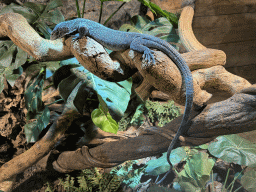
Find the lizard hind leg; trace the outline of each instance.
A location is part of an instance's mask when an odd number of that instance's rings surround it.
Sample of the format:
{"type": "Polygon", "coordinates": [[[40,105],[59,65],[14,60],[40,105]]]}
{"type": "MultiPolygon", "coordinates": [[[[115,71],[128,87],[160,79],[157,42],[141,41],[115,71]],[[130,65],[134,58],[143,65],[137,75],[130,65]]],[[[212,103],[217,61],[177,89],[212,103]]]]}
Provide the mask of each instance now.
{"type": "Polygon", "coordinates": [[[155,64],[155,60],[154,55],[153,56],[154,51],[150,49],[146,46],[148,40],[141,37],[137,37],[131,42],[130,47],[131,50],[136,51],[140,53],[143,53],[143,55],[142,57],[144,60],[145,61],[142,66],[143,69],[151,66],[155,64]]]}

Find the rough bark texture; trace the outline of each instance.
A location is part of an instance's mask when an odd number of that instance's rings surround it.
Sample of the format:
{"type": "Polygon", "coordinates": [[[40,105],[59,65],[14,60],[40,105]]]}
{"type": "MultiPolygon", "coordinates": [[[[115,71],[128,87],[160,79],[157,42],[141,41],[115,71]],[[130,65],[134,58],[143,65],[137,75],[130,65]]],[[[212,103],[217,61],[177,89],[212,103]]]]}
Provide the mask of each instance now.
{"type": "MultiPolygon", "coordinates": [[[[191,7],[186,7],[182,13],[180,22],[189,23],[186,28],[181,24],[180,34],[187,50],[192,51],[183,55],[190,68],[194,70],[193,73],[195,96],[194,103],[200,106],[204,105],[210,99],[211,95],[200,88],[211,87],[227,91],[234,96],[224,101],[208,105],[201,111],[195,111],[188,125],[190,128],[188,133],[185,137],[179,138],[182,140],[181,145],[199,145],[210,141],[219,135],[236,133],[248,131],[255,129],[255,100],[256,86],[251,84],[244,79],[227,72],[222,65],[225,65],[225,53],[218,50],[210,50],[201,45],[195,38],[191,26],[191,14],[193,18],[193,11],[191,7]],[[185,17],[188,13],[189,17],[185,17]]],[[[141,69],[141,54],[135,53],[128,50],[124,52],[116,52],[109,56],[104,52],[101,46],[94,42],[93,46],[87,44],[91,39],[85,37],[78,41],[72,41],[72,38],[51,41],[41,38],[29,25],[23,17],[18,14],[12,13],[0,15],[0,37],[4,37],[8,36],[14,43],[38,60],[48,61],[49,60],[61,60],[71,57],[75,55],[84,67],[89,69],[95,74],[105,79],[110,79],[116,81],[131,76],[138,70],[147,82],[143,85],[145,89],[136,89],[140,91],[145,90],[150,91],[152,86],[168,94],[176,101],[182,104],[184,103],[184,93],[182,87],[182,78],[177,68],[171,60],[164,54],[158,51],[155,52],[156,61],[156,65],[147,70],[141,69]],[[109,62],[116,65],[115,69],[108,68],[109,62]],[[118,73],[117,69],[122,69],[124,73],[118,73]]],[[[90,141],[95,143],[99,142],[97,146],[89,149],[85,146],[75,151],[63,152],[53,164],[56,169],[62,172],[68,172],[72,170],[93,167],[111,167],[124,161],[131,159],[136,159],[162,153],[166,151],[172,139],[180,124],[182,117],[179,117],[164,127],[162,128],[156,127],[146,128],[140,132],[140,136],[123,138],[123,136],[116,137],[110,134],[99,134],[99,131],[95,134],[104,138],[110,138],[110,140],[95,140],[95,138],[90,141]]],[[[30,149],[25,153],[15,158],[3,165],[0,169],[0,182],[11,180],[17,174],[40,159],[53,147],[64,131],[53,128],[48,132],[44,138],[39,141],[30,149]]],[[[56,124],[66,125],[74,120],[72,114],[67,119],[68,123],[63,120],[64,114],[56,124]]],[[[142,97],[145,99],[149,94],[146,94],[142,97]]]]}
{"type": "MultiPolygon", "coordinates": [[[[157,127],[153,127],[142,129],[138,137],[123,139],[113,142],[108,142],[93,148],[89,149],[85,146],[75,151],[68,151],[61,153],[57,160],[53,163],[55,169],[61,172],[68,172],[74,170],[78,170],[93,167],[111,167],[127,160],[137,159],[149,156],[160,154],[166,151],[173,136],[179,126],[182,117],[179,117],[172,121],[172,122],[161,128],[157,127]]],[[[242,90],[228,99],[223,101],[208,105],[201,111],[194,111],[188,125],[190,127],[187,135],[183,138],[181,138],[181,145],[199,145],[210,141],[220,135],[240,133],[255,130],[256,126],[256,85],[251,86],[242,90]]]]}

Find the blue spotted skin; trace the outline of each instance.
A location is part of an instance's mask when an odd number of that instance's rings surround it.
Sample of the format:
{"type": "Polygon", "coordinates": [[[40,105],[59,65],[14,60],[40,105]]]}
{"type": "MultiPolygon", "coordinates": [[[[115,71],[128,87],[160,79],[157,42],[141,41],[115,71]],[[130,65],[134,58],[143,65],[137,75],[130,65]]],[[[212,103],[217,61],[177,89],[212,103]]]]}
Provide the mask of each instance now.
{"type": "Polygon", "coordinates": [[[187,132],[186,124],[189,118],[193,103],[193,80],[191,72],[185,61],[178,52],[175,48],[165,41],[158,38],[150,35],[131,32],[126,32],[114,30],[106,27],[96,22],[85,19],[80,18],[60,23],[56,25],[51,35],[51,40],[58,39],[70,34],[79,33],[78,39],[84,36],[88,36],[95,40],[102,45],[107,48],[114,51],[120,51],[124,50],[129,49],[142,53],[144,58],[146,62],[145,66],[141,66],[144,68],[155,64],[155,60],[153,55],[153,51],[148,48],[154,48],[159,50],[166,54],[176,65],[181,73],[185,83],[186,91],[186,99],[185,110],[181,124],[177,132],[168,149],[167,154],[167,162],[171,165],[170,159],[169,158],[171,150],[173,149],[178,140],[181,135],[187,132]]]}

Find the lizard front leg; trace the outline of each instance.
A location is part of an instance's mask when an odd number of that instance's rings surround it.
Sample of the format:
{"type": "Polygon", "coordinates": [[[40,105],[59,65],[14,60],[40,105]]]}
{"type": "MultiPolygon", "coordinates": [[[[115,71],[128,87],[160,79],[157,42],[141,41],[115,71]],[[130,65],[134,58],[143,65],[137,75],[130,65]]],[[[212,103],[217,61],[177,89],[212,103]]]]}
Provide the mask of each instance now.
{"type": "Polygon", "coordinates": [[[153,42],[149,43],[150,40],[142,38],[143,37],[137,37],[132,41],[130,45],[130,49],[131,49],[140,53],[144,53],[143,54],[142,58],[147,62],[142,65],[142,68],[150,67],[150,66],[155,64],[155,59],[153,54],[154,52],[153,50],[149,49],[147,45],[150,44],[155,43],[153,42]]]}
{"type": "Polygon", "coordinates": [[[73,39],[77,40],[80,39],[85,36],[88,36],[89,35],[89,31],[87,27],[83,26],[80,26],[80,28],[79,26],[77,30],[79,35],[77,38],[77,36],[73,39]]]}

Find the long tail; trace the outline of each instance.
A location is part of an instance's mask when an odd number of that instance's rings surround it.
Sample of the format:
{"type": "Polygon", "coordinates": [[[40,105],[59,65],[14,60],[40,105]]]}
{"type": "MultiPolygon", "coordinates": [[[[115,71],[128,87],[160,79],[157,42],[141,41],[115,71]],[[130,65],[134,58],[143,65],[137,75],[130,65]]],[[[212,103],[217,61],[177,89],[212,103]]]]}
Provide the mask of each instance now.
{"type": "Polygon", "coordinates": [[[163,52],[175,63],[182,75],[183,79],[185,83],[186,93],[186,99],[185,110],[181,124],[174,138],[169,146],[167,153],[167,160],[171,167],[172,169],[172,165],[170,161],[170,154],[178,140],[181,135],[187,132],[186,124],[188,121],[190,113],[192,108],[193,102],[193,95],[194,91],[193,86],[193,80],[191,72],[185,61],[177,50],[172,46],[165,41],[155,37],[150,37],[150,39],[147,44],[146,46],[150,48],[155,48],[163,52]]]}

